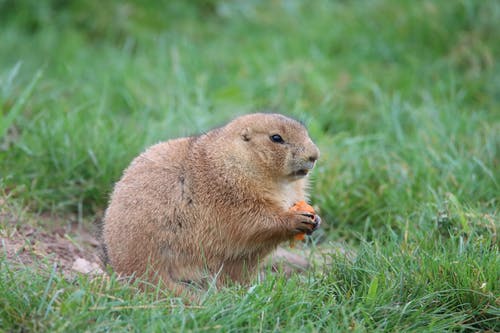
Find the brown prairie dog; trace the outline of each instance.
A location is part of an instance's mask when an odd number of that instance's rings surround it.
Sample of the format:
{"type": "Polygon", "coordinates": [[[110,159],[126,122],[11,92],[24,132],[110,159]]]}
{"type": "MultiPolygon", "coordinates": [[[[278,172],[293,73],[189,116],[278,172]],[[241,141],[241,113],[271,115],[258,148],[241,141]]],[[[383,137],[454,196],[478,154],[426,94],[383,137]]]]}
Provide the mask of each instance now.
{"type": "Polygon", "coordinates": [[[103,236],[109,262],[117,273],[144,278],[154,283],[161,281],[166,287],[179,294],[186,290],[186,284],[203,284],[205,277],[216,278],[219,285],[231,281],[245,283],[257,272],[259,263],[282,242],[290,240],[299,233],[312,233],[319,225],[307,212],[289,210],[295,203],[307,199],[307,175],[319,157],[319,150],[309,137],[306,128],[297,121],[279,114],[256,113],[238,117],[224,126],[201,135],[162,142],[151,147],[134,159],[114,188],[104,219],[103,236]]]}

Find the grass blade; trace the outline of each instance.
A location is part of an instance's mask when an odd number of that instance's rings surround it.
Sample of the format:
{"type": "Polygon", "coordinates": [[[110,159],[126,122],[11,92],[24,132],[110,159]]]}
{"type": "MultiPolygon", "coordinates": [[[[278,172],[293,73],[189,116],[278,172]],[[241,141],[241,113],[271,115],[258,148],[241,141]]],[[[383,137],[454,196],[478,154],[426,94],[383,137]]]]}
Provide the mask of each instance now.
{"type": "Polygon", "coordinates": [[[32,93],[36,85],[42,76],[43,70],[38,70],[26,88],[22,92],[19,98],[9,111],[8,110],[6,116],[3,116],[3,112],[0,116],[0,139],[4,137],[8,129],[12,124],[20,113],[23,107],[28,99],[32,93]]]}

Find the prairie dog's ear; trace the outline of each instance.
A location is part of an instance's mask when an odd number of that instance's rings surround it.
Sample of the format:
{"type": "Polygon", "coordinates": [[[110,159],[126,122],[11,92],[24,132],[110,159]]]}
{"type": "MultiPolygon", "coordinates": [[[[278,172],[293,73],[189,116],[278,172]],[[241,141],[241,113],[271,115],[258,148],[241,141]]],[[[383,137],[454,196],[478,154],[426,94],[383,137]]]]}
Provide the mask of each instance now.
{"type": "Polygon", "coordinates": [[[247,127],[245,128],[241,131],[241,136],[244,141],[250,141],[251,137],[251,132],[250,128],[247,127]]]}

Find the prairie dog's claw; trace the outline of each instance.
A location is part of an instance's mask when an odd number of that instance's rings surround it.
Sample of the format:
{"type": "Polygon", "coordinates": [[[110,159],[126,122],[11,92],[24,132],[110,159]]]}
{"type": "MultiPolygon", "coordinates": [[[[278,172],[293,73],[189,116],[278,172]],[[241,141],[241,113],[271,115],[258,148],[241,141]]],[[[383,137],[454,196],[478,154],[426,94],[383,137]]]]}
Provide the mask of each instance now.
{"type": "Polygon", "coordinates": [[[315,215],[310,213],[301,213],[301,215],[305,216],[314,220],[315,220],[315,215]]]}
{"type": "Polygon", "coordinates": [[[321,224],[322,221],[320,216],[316,214],[315,216],[314,214],[314,221],[316,222],[315,226],[313,230],[317,230],[321,224]]]}

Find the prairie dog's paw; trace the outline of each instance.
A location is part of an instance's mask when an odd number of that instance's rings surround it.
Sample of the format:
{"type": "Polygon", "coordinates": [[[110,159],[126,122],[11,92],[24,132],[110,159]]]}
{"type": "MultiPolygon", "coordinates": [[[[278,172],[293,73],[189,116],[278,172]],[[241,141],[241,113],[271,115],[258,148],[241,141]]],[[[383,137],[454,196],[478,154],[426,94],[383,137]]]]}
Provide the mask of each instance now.
{"type": "Polygon", "coordinates": [[[303,233],[310,235],[314,230],[316,230],[319,225],[319,220],[314,217],[317,216],[308,212],[303,212],[297,211],[299,212],[290,212],[290,221],[289,225],[292,236],[303,233]]]}
{"type": "Polygon", "coordinates": [[[305,233],[309,235],[320,226],[321,222],[321,218],[315,212],[313,207],[302,200],[303,201],[299,201],[293,205],[290,209],[290,211],[299,213],[305,216],[307,216],[313,219],[315,223],[314,224],[314,228],[310,231],[302,233],[295,235],[294,240],[304,240],[305,233]]]}

